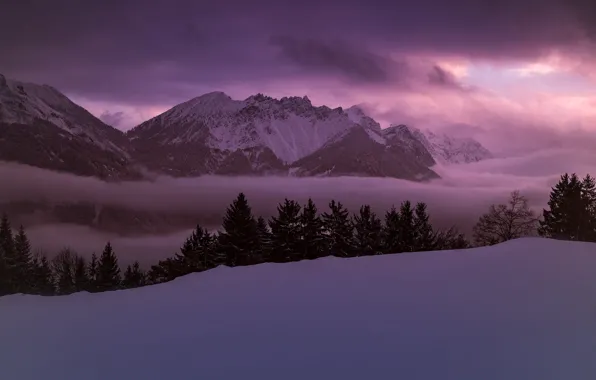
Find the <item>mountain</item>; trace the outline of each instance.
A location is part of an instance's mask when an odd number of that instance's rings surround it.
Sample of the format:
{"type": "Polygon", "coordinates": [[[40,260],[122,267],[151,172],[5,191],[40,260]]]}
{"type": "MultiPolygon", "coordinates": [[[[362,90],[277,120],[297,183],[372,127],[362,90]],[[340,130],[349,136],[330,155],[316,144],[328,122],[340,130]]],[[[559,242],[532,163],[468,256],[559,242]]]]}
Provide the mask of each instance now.
{"type": "Polygon", "coordinates": [[[260,94],[252,96],[242,101],[234,100],[222,92],[212,92],[187,101],[139,125],[127,133],[132,144],[134,157],[153,171],[167,173],[174,176],[190,176],[206,174],[258,175],[271,174],[290,174],[303,176],[336,175],[386,176],[415,180],[420,180],[438,177],[427,167],[435,163],[430,154],[422,144],[418,143],[413,148],[412,143],[383,137],[380,125],[357,107],[332,109],[325,106],[314,107],[307,97],[287,97],[276,99],[260,94]]]}
{"type": "Polygon", "coordinates": [[[84,176],[93,176],[108,180],[126,178],[131,179],[140,178],[140,174],[134,169],[128,152],[130,143],[123,133],[105,124],[81,107],[77,105],[53,87],[10,80],[0,74],[0,161],[12,161],[48,169],[68,172],[84,176]]]}
{"type": "Polygon", "coordinates": [[[457,138],[441,133],[436,133],[429,130],[423,131],[419,129],[412,128],[411,131],[413,135],[430,153],[437,162],[445,164],[461,164],[470,163],[492,158],[494,156],[483,146],[477,141],[471,138],[457,138]]]}
{"type": "Polygon", "coordinates": [[[401,178],[419,181],[438,178],[437,174],[428,168],[435,163],[432,157],[420,143],[415,140],[409,141],[398,138],[387,138],[379,131],[358,125],[337,136],[320,149],[292,164],[291,174],[302,176],[335,176],[348,175],[401,178]]]}

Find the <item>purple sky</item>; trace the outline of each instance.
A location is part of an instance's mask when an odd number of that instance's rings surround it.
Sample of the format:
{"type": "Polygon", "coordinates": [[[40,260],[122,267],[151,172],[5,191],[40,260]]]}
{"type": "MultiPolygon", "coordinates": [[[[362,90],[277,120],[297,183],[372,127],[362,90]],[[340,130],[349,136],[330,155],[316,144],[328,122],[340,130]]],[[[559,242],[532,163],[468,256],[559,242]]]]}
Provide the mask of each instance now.
{"type": "Polygon", "coordinates": [[[408,123],[417,127],[444,128],[456,133],[473,135],[494,148],[511,150],[574,144],[595,145],[591,130],[596,128],[596,3],[592,0],[498,0],[334,1],[274,1],[106,0],[98,3],[80,0],[21,0],[3,8],[0,19],[0,72],[11,78],[53,85],[115,127],[126,129],[183,101],[209,91],[221,90],[238,99],[260,92],[275,96],[308,95],[315,105],[346,106],[361,104],[385,126],[392,122],[408,123]]]}

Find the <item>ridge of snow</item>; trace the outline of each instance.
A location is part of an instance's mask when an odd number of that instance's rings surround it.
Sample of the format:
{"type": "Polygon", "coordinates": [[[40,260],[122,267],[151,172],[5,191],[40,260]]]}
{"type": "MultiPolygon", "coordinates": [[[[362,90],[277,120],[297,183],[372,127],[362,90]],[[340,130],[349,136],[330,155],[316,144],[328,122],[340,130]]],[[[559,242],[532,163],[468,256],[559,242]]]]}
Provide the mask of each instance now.
{"type": "Polygon", "coordinates": [[[413,134],[419,139],[438,162],[445,164],[462,164],[474,162],[492,158],[492,154],[476,140],[469,138],[456,138],[443,133],[437,133],[427,130],[414,129],[413,134]]]}

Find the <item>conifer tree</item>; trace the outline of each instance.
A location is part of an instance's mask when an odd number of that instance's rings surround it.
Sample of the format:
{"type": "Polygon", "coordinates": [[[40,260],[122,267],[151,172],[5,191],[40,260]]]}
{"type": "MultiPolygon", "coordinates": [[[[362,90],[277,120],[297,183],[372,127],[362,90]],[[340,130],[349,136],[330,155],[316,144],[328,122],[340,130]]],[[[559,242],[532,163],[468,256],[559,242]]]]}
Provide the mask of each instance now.
{"type": "Polygon", "coordinates": [[[252,213],[252,211],[244,194],[240,193],[226,211],[222,225],[223,229],[218,238],[219,252],[225,256],[225,264],[229,266],[249,265],[258,262],[255,257],[259,250],[259,239],[257,231],[257,223],[252,213]]]}
{"type": "Polygon", "coordinates": [[[52,261],[52,265],[57,287],[57,294],[64,295],[74,293],[76,290],[74,278],[75,266],[75,254],[70,248],[63,248],[52,261]]]}
{"type": "Polygon", "coordinates": [[[259,240],[259,262],[270,262],[271,258],[271,248],[272,250],[271,233],[267,221],[263,217],[259,216],[257,220],[257,232],[259,240]]]}
{"type": "Polygon", "coordinates": [[[87,289],[85,289],[89,292],[96,292],[97,290],[97,285],[96,287],[97,281],[98,263],[97,254],[93,253],[89,262],[87,270],[88,284],[87,289]]]}
{"type": "Polygon", "coordinates": [[[430,251],[436,248],[436,237],[432,227],[429,221],[429,216],[427,213],[427,207],[425,203],[419,202],[416,206],[414,212],[414,251],[430,251]]]}
{"type": "Polygon", "coordinates": [[[198,272],[213,268],[225,262],[224,257],[216,251],[216,238],[210,233],[199,225],[197,225],[191,236],[188,237],[180,249],[180,253],[175,256],[176,265],[170,267],[174,272],[169,275],[177,277],[194,272],[198,272]]]}
{"type": "Polygon", "coordinates": [[[464,234],[460,233],[455,227],[451,227],[451,228],[445,231],[439,232],[436,236],[436,249],[441,250],[453,250],[470,248],[470,242],[465,238],[464,234]]]}
{"type": "Polygon", "coordinates": [[[596,241],[596,193],[593,179],[588,175],[581,181],[575,173],[571,175],[565,173],[551,190],[550,198],[548,204],[550,210],[543,210],[543,220],[539,222],[540,226],[538,231],[541,236],[567,240],[596,241]]]}
{"type": "Polygon", "coordinates": [[[90,284],[87,268],[87,264],[85,259],[81,256],[75,254],[74,263],[74,284],[75,292],[88,291],[90,284]]]}
{"type": "Polygon", "coordinates": [[[285,199],[283,203],[278,205],[277,209],[278,213],[278,217],[272,217],[269,223],[271,230],[270,236],[271,242],[271,252],[270,261],[279,263],[300,260],[302,255],[301,248],[301,234],[300,215],[301,207],[296,201],[285,199]]]}
{"type": "Polygon", "coordinates": [[[400,239],[401,230],[400,221],[400,215],[397,209],[393,205],[390,210],[385,213],[385,218],[383,229],[383,253],[398,253],[403,252],[400,239]]]}
{"type": "Polygon", "coordinates": [[[318,213],[318,210],[312,199],[309,198],[306,205],[302,208],[302,212],[300,216],[301,232],[301,246],[302,257],[306,259],[314,259],[329,255],[323,222],[318,213]]]}
{"type": "Polygon", "coordinates": [[[15,275],[15,267],[16,265],[14,257],[14,239],[10,222],[7,215],[4,213],[0,219],[0,246],[3,252],[3,257],[6,273],[4,280],[8,294],[14,293],[17,287],[15,275]]]}
{"type": "Polygon", "coordinates": [[[118,289],[120,287],[121,283],[120,269],[118,265],[118,260],[114,252],[110,242],[108,242],[103,251],[98,263],[96,285],[97,291],[106,291],[118,289]]]}
{"type": "Polygon", "coordinates": [[[382,241],[382,222],[371,209],[370,205],[363,205],[360,209],[359,214],[355,214],[353,218],[353,222],[355,233],[354,237],[355,243],[356,254],[361,256],[381,254],[383,248],[382,241]]]}
{"type": "Polygon", "coordinates": [[[140,269],[140,265],[138,261],[135,261],[132,266],[128,265],[123,278],[122,286],[125,288],[133,288],[140,287],[146,285],[146,277],[144,272],[140,269]]]}
{"type": "Polygon", "coordinates": [[[412,209],[410,201],[404,201],[401,205],[399,215],[399,244],[401,248],[401,252],[410,252],[414,251],[415,246],[415,237],[414,214],[414,210],[412,209]]]}
{"type": "Polygon", "coordinates": [[[53,275],[50,263],[45,255],[42,255],[37,262],[36,268],[35,293],[41,295],[46,296],[50,296],[56,294],[55,283],[54,285],[53,275]]]}
{"type": "Polygon", "coordinates": [[[15,291],[21,293],[32,293],[34,286],[33,279],[34,281],[34,273],[32,262],[32,256],[30,243],[26,234],[23,226],[21,226],[14,238],[14,258],[13,277],[15,284],[15,291]]]}
{"type": "Polygon", "coordinates": [[[4,252],[4,248],[0,244],[0,297],[6,295],[11,294],[12,292],[11,285],[9,279],[9,270],[8,265],[6,261],[6,256],[4,252]]]}
{"type": "Polygon", "coordinates": [[[350,219],[349,212],[340,202],[336,203],[333,199],[329,204],[330,212],[323,213],[322,218],[323,224],[328,237],[330,254],[339,257],[352,257],[356,255],[354,244],[353,226],[350,219]]]}

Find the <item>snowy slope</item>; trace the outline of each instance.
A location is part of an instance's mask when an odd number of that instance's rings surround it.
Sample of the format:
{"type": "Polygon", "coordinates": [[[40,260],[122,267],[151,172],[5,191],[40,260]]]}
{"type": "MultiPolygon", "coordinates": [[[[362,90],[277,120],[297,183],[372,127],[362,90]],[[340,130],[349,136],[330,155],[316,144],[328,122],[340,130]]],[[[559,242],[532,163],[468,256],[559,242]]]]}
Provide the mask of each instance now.
{"type": "Polygon", "coordinates": [[[105,179],[140,178],[140,173],[131,167],[131,160],[128,153],[129,143],[123,133],[105,124],[52,87],[10,80],[0,74],[0,161],[16,162],[43,168],[68,172],[79,175],[100,177],[105,179]]]}
{"type": "Polygon", "coordinates": [[[157,139],[161,145],[173,145],[191,142],[204,142],[209,148],[230,151],[259,148],[269,148],[282,162],[289,163],[295,161],[313,152],[321,147],[333,136],[352,127],[356,124],[348,115],[339,108],[333,110],[325,106],[314,107],[307,97],[285,97],[279,100],[259,94],[250,97],[243,101],[234,100],[222,92],[215,92],[203,95],[181,104],[136,127],[128,134],[131,139],[157,139]],[[183,131],[176,126],[184,126],[183,131]]]}
{"type": "Polygon", "coordinates": [[[38,380],[220,379],[302,380],[307,379],[443,379],[470,380],[537,379],[596,379],[596,244],[533,239],[522,239],[491,247],[467,250],[401,254],[349,259],[330,258],[286,264],[267,264],[250,267],[222,268],[177,279],[170,283],[126,291],[47,298],[17,295],[0,298],[0,373],[4,379],[38,380]]]}
{"type": "Polygon", "coordinates": [[[489,151],[476,140],[469,138],[457,138],[441,133],[436,133],[429,130],[411,129],[415,137],[422,143],[438,162],[446,164],[460,164],[476,162],[483,160],[488,159],[493,157],[490,151],[489,151]]]}

